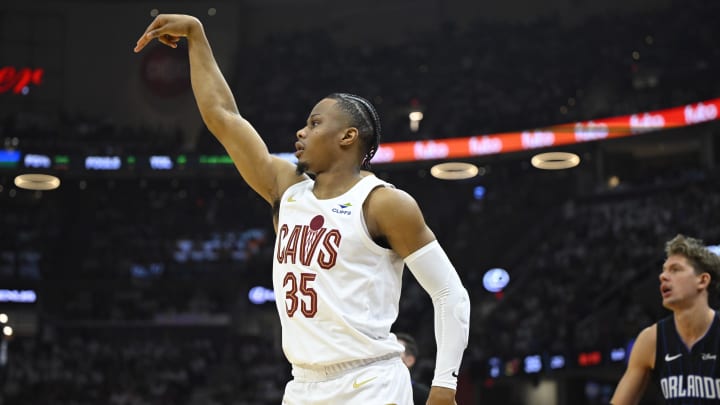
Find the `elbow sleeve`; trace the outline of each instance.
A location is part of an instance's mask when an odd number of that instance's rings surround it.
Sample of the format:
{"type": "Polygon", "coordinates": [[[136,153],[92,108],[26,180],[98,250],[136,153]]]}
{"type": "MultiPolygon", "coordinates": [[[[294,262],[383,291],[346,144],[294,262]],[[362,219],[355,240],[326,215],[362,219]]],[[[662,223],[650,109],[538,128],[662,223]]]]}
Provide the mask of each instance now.
{"type": "Polygon", "coordinates": [[[433,241],[426,245],[405,258],[405,263],[421,286],[431,297],[434,308],[434,326],[437,348],[436,365],[432,385],[455,389],[457,385],[457,378],[464,350],[468,345],[470,308],[469,296],[452,264],[446,254],[437,241],[433,241]]]}

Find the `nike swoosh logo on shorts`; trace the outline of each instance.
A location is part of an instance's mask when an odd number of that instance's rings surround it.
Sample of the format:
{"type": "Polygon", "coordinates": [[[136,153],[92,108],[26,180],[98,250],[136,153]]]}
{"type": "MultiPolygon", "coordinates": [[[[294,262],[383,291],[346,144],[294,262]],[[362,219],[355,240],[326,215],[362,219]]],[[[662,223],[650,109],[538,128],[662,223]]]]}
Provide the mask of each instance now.
{"type": "Polygon", "coordinates": [[[357,389],[368,383],[377,378],[378,377],[373,377],[366,380],[359,382],[358,382],[356,378],[355,381],[353,383],[353,389],[357,389]]]}
{"type": "Polygon", "coordinates": [[[665,359],[666,362],[669,362],[674,360],[677,359],[683,355],[681,354],[679,354],[671,356],[668,354],[666,354],[665,359]]]}

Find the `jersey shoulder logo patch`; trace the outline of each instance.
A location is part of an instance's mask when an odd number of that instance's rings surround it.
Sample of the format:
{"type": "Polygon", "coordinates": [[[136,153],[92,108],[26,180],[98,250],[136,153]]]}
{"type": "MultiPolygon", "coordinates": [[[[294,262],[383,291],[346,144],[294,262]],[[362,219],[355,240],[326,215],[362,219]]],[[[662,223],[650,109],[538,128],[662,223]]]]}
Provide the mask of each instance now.
{"type": "Polygon", "coordinates": [[[716,355],[711,353],[702,353],[702,360],[716,360],[716,355]]]}

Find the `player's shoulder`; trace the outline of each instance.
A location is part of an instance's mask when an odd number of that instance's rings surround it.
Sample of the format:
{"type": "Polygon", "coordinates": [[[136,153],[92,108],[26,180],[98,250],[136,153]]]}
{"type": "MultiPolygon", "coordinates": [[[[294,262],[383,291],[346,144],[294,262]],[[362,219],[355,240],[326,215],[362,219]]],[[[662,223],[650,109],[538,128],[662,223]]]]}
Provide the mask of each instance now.
{"type": "Polygon", "coordinates": [[[363,208],[366,224],[372,235],[385,235],[399,229],[413,228],[417,224],[423,223],[423,216],[416,201],[409,193],[397,188],[380,186],[373,189],[367,198],[363,208]]]}
{"type": "Polygon", "coordinates": [[[374,210],[377,209],[385,210],[386,209],[394,211],[406,209],[415,209],[417,206],[417,202],[410,194],[403,190],[390,186],[384,186],[380,185],[371,191],[367,199],[367,203],[368,207],[374,210]]]}
{"type": "Polygon", "coordinates": [[[644,352],[649,356],[652,355],[654,359],[654,354],[656,349],[657,341],[657,323],[656,323],[644,328],[638,335],[634,343],[634,348],[640,349],[644,352]]]}
{"type": "Polygon", "coordinates": [[[638,335],[632,347],[631,363],[639,367],[650,370],[655,367],[655,355],[657,344],[657,337],[656,335],[657,327],[656,323],[643,329],[638,335]]]}
{"type": "Polygon", "coordinates": [[[657,327],[658,323],[654,323],[651,325],[646,327],[642,330],[638,336],[638,340],[643,339],[649,339],[656,340],[657,332],[657,327]]]}

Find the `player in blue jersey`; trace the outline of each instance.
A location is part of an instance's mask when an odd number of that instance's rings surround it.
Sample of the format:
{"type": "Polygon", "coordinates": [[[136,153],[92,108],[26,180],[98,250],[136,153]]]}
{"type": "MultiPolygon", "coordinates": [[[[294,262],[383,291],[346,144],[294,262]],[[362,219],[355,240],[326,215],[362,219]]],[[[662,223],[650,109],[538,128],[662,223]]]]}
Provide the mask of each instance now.
{"type": "Polygon", "coordinates": [[[720,316],[709,306],[709,296],[716,293],[720,279],[720,257],[713,254],[700,240],[680,235],[666,243],[666,259],[659,277],[663,306],[672,311],[672,315],[646,328],[639,334],[632,350],[627,369],[619,383],[611,401],[612,405],[635,405],[640,401],[651,378],[658,385],[668,405],[709,404],[720,404],[720,364],[717,359],[720,354],[720,316]]]}

